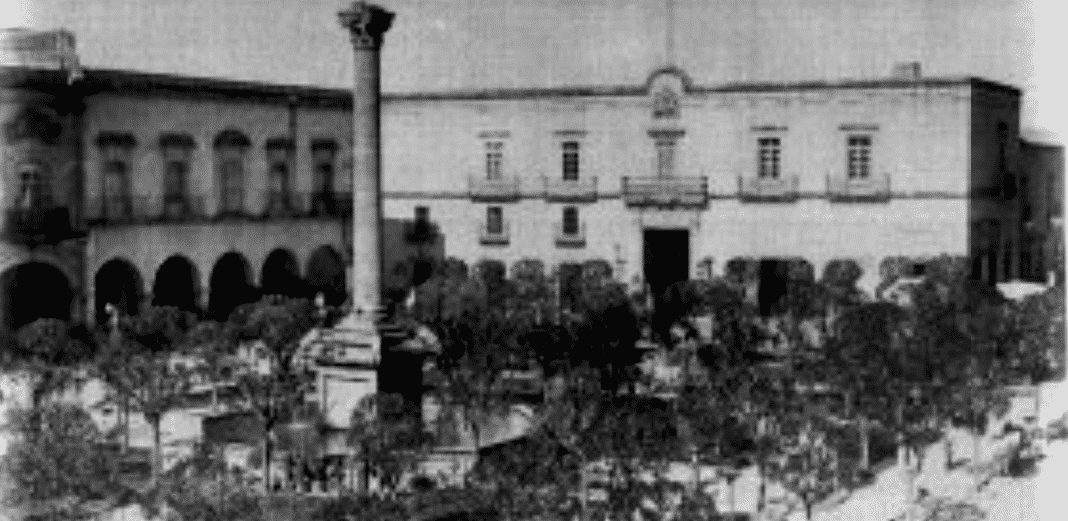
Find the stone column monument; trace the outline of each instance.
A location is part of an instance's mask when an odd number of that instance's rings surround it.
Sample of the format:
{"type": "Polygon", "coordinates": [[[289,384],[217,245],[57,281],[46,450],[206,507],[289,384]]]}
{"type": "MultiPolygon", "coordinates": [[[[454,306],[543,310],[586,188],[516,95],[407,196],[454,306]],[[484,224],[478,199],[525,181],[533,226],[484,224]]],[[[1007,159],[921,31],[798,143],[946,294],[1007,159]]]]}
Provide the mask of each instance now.
{"type": "Polygon", "coordinates": [[[352,233],[351,306],[350,313],[331,329],[323,331],[313,342],[318,344],[319,391],[327,422],[337,430],[348,427],[352,412],[362,398],[378,391],[378,373],[383,347],[380,319],[381,313],[382,228],[380,148],[380,50],[384,33],[390,28],[394,14],[376,5],[356,1],[339,13],[340,24],[350,32],[354,55],[352,171],[353,211],[351,226],[352,233]]]}
{"type": "Polygon", "coordinates": [[[382,253],[381,169],[380,164],[380,50],[385,32],[390,28],[394,14],[372,4],[356,1],[339,14],[342,25],[350,31],[354,54],[353,118],[353,174],[352,184],[354,209],[352,226],[353,240],[352,310],[351,322],[362,327],[375,324],[380,308],[382,253]]]}

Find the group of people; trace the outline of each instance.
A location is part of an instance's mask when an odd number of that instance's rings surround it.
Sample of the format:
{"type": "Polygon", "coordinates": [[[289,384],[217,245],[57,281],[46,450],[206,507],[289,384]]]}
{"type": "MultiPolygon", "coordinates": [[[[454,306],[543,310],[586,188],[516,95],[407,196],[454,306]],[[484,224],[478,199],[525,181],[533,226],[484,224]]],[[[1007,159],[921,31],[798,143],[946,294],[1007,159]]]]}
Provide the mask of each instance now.
{"type": "Polygon", "coordinates": [[[287,457],[284,473],[285,478],[274,483],[275,492],[280,492],[284,490],[307,493],[316,492],[334,492],[342,489],[345,482],[345,472],[344,463],[339,460],[316,458],[299,458],[292,454],[287,457]]]}

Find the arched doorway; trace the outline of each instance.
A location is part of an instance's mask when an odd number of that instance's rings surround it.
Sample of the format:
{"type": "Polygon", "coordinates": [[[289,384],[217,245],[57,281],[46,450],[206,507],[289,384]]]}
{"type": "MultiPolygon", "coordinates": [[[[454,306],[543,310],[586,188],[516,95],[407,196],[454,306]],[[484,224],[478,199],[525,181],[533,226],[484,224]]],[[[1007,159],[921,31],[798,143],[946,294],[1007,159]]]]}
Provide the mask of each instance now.
{"type": "Polygon", "coordinates": [[[344,264],[341,257],[334,248],[325,245],[316,249],[309,258],[307,269],[307,285],[312,295],[323,292],[327,304],[333,306],[342,305],[346,301],[347,289],[344,264]]]}
{"type": "Polygon", "coordinates": [[[242,254],[235,252],[229,252],[220,257],[213,269],[210,280],[209,313],[218,320],[226,320],[235,308],[242,304],[254,301],[257,297],[255,289],[251,284],[251,272],[248,261],[242,254]]]}
{"type": "Polygon", "coordinates": [[[281,247],[270,252],[263,264],[260,278],[263,295],[282,295],[292,297],[300,297],[306,294],[304,283],[299,274],[299,266],[294,254],[288,250],[281,247]]]}
{"type": "Polygon", "coordinates": [[[199,275],[195,266],[190,260],[180,255],[175,255],[166,259],[158,268],[155,275],[152,292],[152,304],[158,306],[173,306],[186,311],[197,311],[199,307],[199,290],[200,286],[199,275]]]}
{"type": "Polygon", "coordinates": [[[130,263],[122,259],[112,259],[101,266],[95,276],[94,281],[95,299],[94,304],[96,324],[106,323],[108,317],[105,306],[110,303],[118,308],[119,312],[124,315],[136,315],[140,309],[140,305],[143,294],[142,278],[136,268],[130,263]]]}
{"type": "Polygon", "coordinates": [[[6,332],[13,333],[23,326],[40,318],[56,318],[66,320],[71,319],[71,304],[73,293],[69,280],[61,270],[49,264],[41,262],[30,262],[13,267],[0,275],[0,286],[3,292],[2,302],[3,306],[3,325],[6,332]]]}

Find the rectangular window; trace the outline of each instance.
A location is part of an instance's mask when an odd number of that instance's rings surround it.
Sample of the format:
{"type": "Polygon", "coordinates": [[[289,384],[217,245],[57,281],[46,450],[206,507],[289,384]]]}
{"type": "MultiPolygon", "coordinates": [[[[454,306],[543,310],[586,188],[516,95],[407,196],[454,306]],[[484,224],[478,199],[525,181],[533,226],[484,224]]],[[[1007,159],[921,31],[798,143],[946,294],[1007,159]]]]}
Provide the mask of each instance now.
{"type": "Polygon", "coordinates": [[[656,141],[657,161],[657,173],[659,177],[672,177],[674,173],[675,163],[676,142],[673,140],[665,139],[656,141]]]}
{"type": "Polygon", "coordinates": [[[221,164],[221,169],[223,200],[223,211],[230,213],[235,213],[244,211],[244,193],[243,170],[243,162],[241,158],[237,157],[231,157],[223,160],[221,164]]]}
{"type": "Polygon", "coordinates": [[[562,142],[562,175],[564,180],[573,181],[578,180],[579,174],[579,143],[575,141],[562,142]]]}
{"type": "Polygon", "coordinates": [[[871,171],[871,157],[872,139],[870,135],[852,135],[847,138],[847,174],[849,179],[866,179],[870,177],[871,171]]]}
{"type": "Polygon", "coordinates": [[[504,143],[500,141],[490,141],[486,143],[486,174],[487,180],[500,180],[503,176],[503,149],[504,143]]]}
{"type": "Polygon", "coordinates": [[[104,187],[106,211],[111,215],[128,216],[132,211],[129,190],[129,179],[127,162],[119,160],[110,160],[105,162],[104,169],[104,187]]]}
{"type": "Polygon", "coordinates": [[[573,206],[568,206],[563,208],[562,223],[562,231],[564,235],[571,236],[578,235],[579,231],[579,217],[578,208],[573,206]]]}
{"type": "Polygon", "coordinates": [[[487,208],[487,212],[486,231],[488,235],[499,235],[503,234],[503,209],[498,206],[492,206],[487,208]]]}
{"type": "Polygon", "coordinates": [[[760,178],[778,179],[780,175],[780,167],[781,143],[780,138],[758,138],[758,174],[760,178]]]}
{"type": "Polygon", "coordinates": [[[184,200],[186,193],[186,184],[188,165],[182,161],[169,161],[165,164],[164,181],[164,187],[165,199],[168,201],[179,201],[184,200]]]}
{"type": "Polygon", "coordinates": [[[40,208],[50,203],[50,191],[48,187],[47,182],[42,173],[40,165],[33,163],[22,165],[22,170],[20,173],[20,192],[18,207],[24,210],[28,210],[40,208]]]}
{"type": "Polygon", "coordinates": [[[164,172],[164,200],[165,210],[168,216],[175,217],[181,216],[189,211],[189,207],[187,199],[187,189],[188,163],[180,160],[170,160],[165,163],[164,172]]]}

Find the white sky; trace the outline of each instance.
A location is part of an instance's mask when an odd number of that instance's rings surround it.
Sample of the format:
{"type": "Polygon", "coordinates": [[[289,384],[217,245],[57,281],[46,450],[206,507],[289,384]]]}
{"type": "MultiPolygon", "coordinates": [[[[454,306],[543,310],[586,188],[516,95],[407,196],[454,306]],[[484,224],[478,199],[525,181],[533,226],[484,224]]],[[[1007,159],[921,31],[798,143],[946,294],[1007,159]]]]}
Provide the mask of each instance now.
{"type": "MultiPolygon", "coordinates": [[[[1041,125],[1062,135],[1064,74],[1057,50],[1064,48],[1061,0],[675,0],[675,60],[700,83],[715,84],[736,81],[835,79],[884,76],[895,62],[919,60],[928,75],[977,75],[1016,85],[1025,91],[1024,126],[1041,125]]],[[[385,39],[383,85],[386,91],[420,91],[458,88],[638,83],[665,60],[665,0],[379,0],[399,15],[385,39]]],[[[348,86],[351,71],[349,43],[335,16],[344,0],[1,0],[0,23],[45,29],[61,27],[74,31],[81,60],[88,66],[331,86],[348,86]]]]}

